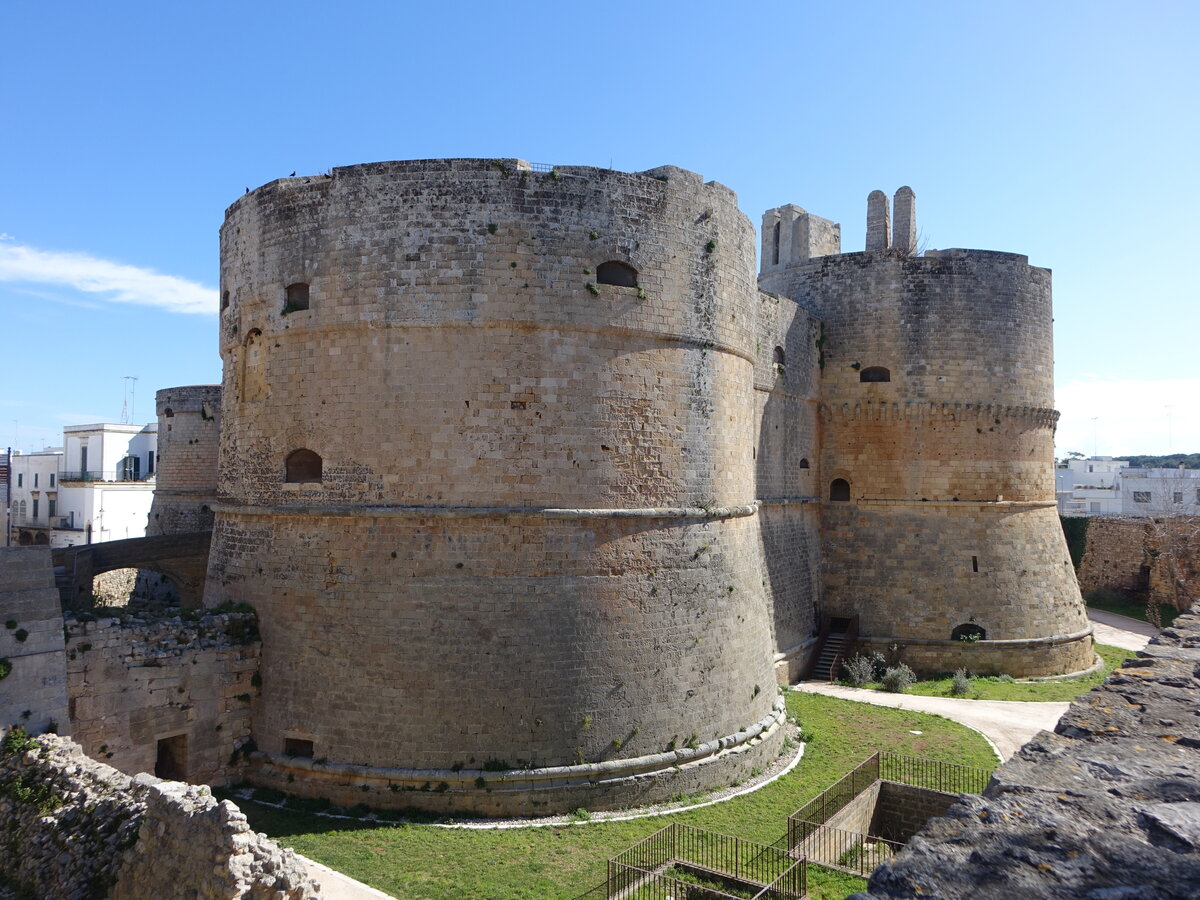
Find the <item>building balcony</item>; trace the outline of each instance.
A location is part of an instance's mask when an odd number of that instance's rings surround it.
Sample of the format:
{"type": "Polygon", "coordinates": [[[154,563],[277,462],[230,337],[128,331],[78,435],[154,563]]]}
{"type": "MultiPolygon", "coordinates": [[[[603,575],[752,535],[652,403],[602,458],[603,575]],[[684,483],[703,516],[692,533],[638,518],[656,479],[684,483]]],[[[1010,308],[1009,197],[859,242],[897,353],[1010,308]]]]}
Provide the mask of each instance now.
{"type": "Polygon", "coordinates": [[[98,470],[89,470],[85,471],[62,472],[59,477],[60,483],[77,482],[109,481],[114,480],[110,472],[108,478],[103,477],[106,474],[98,470]]]}

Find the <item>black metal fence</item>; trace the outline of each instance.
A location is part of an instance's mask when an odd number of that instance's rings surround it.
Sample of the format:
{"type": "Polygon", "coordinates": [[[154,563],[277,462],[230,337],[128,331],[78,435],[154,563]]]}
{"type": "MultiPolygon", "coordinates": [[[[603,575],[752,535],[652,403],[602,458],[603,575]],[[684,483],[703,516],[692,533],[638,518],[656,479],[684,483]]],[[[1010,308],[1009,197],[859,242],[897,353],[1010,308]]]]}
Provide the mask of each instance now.
{"type": "Polygon", "coordinates": [[[806,893],[806,864],[783,850],[677,823],[671,823],[608,861],[608,897],[636,900],[721,900],[749,895],[757,900],[800,900],[806,893]],[[721,888],[736,886],[742,891],[735,895],[721,888]]]}
{"type": "Polygon", "coordinates": [[[812,827],[792,850],[793,855],[808,862],[862,877],[866,877],[879,865],[893,858],[902,847],[901,843],[866,834],[813,823],[803,823],[812,827]]]}
{"type": "Polygon", "coordinates": [[[936,761],[886,752],[878,754],[880,758],[880,779],[950,793],[982,793],[991,779],[991,772],[985,769],[936,761]]]}

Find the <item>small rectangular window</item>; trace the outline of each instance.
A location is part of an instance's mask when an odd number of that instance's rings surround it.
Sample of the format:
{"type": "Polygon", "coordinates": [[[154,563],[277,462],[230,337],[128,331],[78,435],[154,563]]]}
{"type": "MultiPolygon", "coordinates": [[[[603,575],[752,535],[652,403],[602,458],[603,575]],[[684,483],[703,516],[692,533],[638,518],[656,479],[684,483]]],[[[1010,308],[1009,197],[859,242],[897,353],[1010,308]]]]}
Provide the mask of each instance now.
{"type": "Polygon", "coordinates": [[[314,742],[310,740],[291,738],[284,738],[284,754],[289,756],[313,759],[314,747],[314,742]]]}
{"type": "Polygon", "coordinates": [[[47,510],[48,515],[52,520],[56,515],[56,499],[48,497],[47,502],[48,509],[47,510]]]}
{"type": "Polygon", "coordinates": [[[35,497],[32,500],[32,517],[36,520],[39,515],[39,498],[35,497]]]}
{"type": "Polygon", "coordinates": [[[1173,503],[1177,504],[1181,504],[1183,501],[1183,492],[1173,492],[1173,503]]]}
{"type": "Polygon", "coordinates": [[[52,472],[49,476],[49,487],[55,487],[56,483],[56,475],[52,472]]]}
{"type": "Polygon", "coordinates": [[[1133,491],[1133,502],[1138,503],[1147,503],[1151,502],[1151,492],[1147,491],[1133,491]]]}
{"type": "Polygon", "coordinates": [[[23,473],[18,473],[17,478],[17,487],[23,487],[23,473]]]}
{"type": "Polygon", "coordinates": [[[148,451],[148,456],[147,475],[153,475],[155,470],[155,451],[148,451]]]}
{"type": "Polygon", "coordinates": [[[33,485],[36,489],[39,485],[39,473],[34,473],[33,485]]]}
{"type": "Polygon", "coordinates": [[[979,570],[978,560],[977,556],[972,555],[972,570],[977,573],[979,570]]]}

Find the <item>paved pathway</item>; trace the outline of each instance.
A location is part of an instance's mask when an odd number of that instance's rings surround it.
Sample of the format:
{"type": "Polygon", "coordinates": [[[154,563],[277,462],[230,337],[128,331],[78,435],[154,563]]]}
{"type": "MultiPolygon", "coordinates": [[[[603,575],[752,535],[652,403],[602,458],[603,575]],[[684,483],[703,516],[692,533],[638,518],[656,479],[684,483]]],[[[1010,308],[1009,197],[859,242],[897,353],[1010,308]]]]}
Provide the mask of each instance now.
{"type": "Polygon", "coordinates": [[[1158,634],[1158,629],[1146,622],[1100,610],[1089,608],[1088,615],[1095,630],[1095,638],[1097,642],[1134,651],[1144,649],[1150,638],[1158,634]]]}
{"type": "Polygon", "coordinates": [[[395,900],[390,896],[299,854],[295,854],[306,868],[309,876],[320,884],[323,900],[395,900]]]}

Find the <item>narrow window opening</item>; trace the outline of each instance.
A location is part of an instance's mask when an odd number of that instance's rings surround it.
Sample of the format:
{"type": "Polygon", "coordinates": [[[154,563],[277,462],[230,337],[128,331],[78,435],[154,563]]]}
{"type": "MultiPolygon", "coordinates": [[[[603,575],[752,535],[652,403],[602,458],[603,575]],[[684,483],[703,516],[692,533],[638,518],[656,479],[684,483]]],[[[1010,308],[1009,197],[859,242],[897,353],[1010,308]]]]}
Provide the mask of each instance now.
{"type": "Polygon", "coordinates": [[[49,478],[49,487],[55,487],[56,483],[56,473],[50,473],[49,478]]]}
{"type": "Polygon", "coordinates": [[[227,290],[222,293],[221,304],[221,310],[224,310],[228,308],[230,304],[230,292],[227,290]]]}
{"type": "Polygon", "coordinates": [[[773,353],[773,359],[775,364],[780,367],[785,365],[786,358],[784,349],[780,346],[775,346],[773,353]]]}
{"type": "Polygon", "coordinates": [[[873,366],[864,368],[860,371],[860,382],[867,383],[875,383],[890,382],[890,371],[884,367],[873,366]]]}
{"type": "Polygon", "coordinates": [[[799,463],[799,469],[809,469],[810,465],[807,458],[802,458],[799,463]]]}
{"type": "Polygon", "coordinates": [[[638,287],[638,271],[631,266],[625,263],[617,261],[609,261],[600,264],[596,270],[597,283],[628,287],[638,287]]]}
{"type": "Polygon", "coordinates": [[[838,478],[831,482],[829,493],[829,499],[832,501],[844,502],[850,500],[850,487],[848,482],[844,479],[838,478]]]}
{"type": "Polygon", "coordinates": [[[972,570],[977,573],[979,570],[978,557],[973,555],[971,559],[972,559],[972,570]]]}
{"type": "Polygon", "coordinates": [[[185,780],[187,772],[186,766],[187,756],[187,738],[186,733],[158,740],[157,753],[154,771],[155,776],[166,780],[179,781],[185,780]]]}
{"type": "Polygon", "coordinates": [[[979,625],[972,623],[963,623],[954,628],[951,635],[951,639],[972,642],[980,641],[986,639],[986,631],[979,625]]]}
{"type": "Polygon", "coordinates": [[[284,738],[284,754],[288,756],[312,759],[314,754],[314,742],[310,740],[291,738],[284,738]]]}
{"type": "Polygon", "coordinates": [[[155,471],[155,451],[148,451],[148,455],[147,476],[153,475],[155,471]]]}
{"type": "Polygon", "coordinates": [[[164,411],[164,417],[169,418],[174,417],[174,413],[172,407],[167,407],[164,411]]]}
{"type": "Polygon", "coordinates": [[[304,448],[295,450],[285,459],[285,481],[289,483],[320,483],[322,478],[322,458],[313,451],[304,448]]]}
{"type": "Polygon", "coordinates": [[[289,285],[285,288],[286,300],[283,312],[287,313],[300,310],[306,310],[310,308],[310,295],[308,283],[297,282],[289,285]]]}
{"type": "Polygon", "coordinates": [[[773,229],[773,248],[772,261],[774,265],[778,265],[780,261],[781,227],[781,223],[775,222],[773,229]]]}

